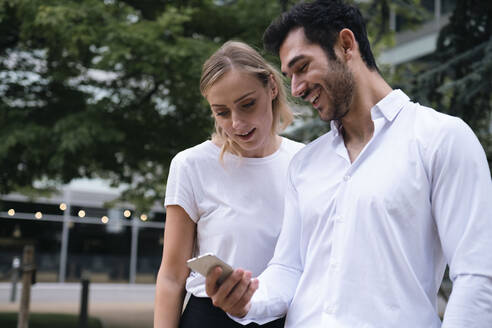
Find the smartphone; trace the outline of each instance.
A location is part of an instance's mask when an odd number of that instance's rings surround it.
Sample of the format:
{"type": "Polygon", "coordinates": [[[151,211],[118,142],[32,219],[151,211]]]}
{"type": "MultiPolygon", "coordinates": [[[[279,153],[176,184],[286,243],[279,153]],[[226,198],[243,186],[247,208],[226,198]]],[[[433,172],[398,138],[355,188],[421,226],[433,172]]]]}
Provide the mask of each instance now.
{"type": "Polygon", "coordinates": [[[188,260],[187,263],[188,267],[194,271],[199,273],[206,277],[209,271],[216,266],[220,266],[222,269],[222,273],[216,283],[220,284],[233,272],[233,268],[213,254],[211,253],[206,253],[199,256],[188,260]]]}

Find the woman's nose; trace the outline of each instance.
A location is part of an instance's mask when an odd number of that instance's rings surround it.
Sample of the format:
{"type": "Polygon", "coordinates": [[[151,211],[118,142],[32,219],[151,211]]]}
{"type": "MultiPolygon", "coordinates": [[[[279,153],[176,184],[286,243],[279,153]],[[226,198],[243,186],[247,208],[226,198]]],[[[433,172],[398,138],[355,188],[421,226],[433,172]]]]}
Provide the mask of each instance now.
{"type": "Polygon", "coordinates": [[[237,113],[233,113],[232,116],[232,125],[233,129],[241,129],[244,124],[244,121],[241,115],[237,113]]]}

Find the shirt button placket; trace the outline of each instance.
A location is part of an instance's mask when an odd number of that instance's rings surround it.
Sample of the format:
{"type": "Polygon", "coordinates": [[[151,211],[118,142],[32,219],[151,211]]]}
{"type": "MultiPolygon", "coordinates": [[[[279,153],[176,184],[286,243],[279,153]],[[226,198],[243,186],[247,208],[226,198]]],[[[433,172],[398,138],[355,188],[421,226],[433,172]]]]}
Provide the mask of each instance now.
{"type": "Polygon", "coordinates": [[[335,227],[334,225],[335,233],[334,240],[332,257],[330,261],[329,267],[332,272],[334,272],[338,271],[339,265],[337,250],[338,248],[338,237],[342,230],[343,217],[340,215],[336,215],[335,214],[334,219],[335,227]]]}

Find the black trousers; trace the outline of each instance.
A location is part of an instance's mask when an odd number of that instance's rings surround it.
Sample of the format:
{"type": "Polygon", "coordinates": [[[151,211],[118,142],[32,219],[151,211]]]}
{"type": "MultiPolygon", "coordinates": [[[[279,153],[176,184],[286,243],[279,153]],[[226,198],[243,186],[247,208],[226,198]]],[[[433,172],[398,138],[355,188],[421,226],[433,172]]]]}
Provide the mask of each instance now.
{"type": "Polygon", "coordinates": [[[280,328],[284,327],[285,318],[278,319],[263,325],[259,325],[255,323],[251,323],[245,326],[242,325],[229,318],[225,312],[219,308],[214,307],[210,298],[199,298],[192,295],[191,296],[181,318],[179,328],[231,328],[254,327],[276,328],[280,328]]]}

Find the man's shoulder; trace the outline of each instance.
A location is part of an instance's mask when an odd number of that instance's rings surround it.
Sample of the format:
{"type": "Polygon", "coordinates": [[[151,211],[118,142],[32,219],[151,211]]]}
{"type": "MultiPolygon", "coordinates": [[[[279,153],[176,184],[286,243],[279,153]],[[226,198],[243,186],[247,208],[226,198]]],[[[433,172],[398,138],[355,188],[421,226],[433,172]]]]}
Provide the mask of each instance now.
{"type": "Polygon", "coordinates": [[[415,119],[414,124],[414,128],[417,135],[429,141],[443,134],[452,134],[463,129],[470,129],[461,118],[440,112],[432,108],[415,103],[414,110],[415,119]]]}
{"type": "Polygon", "coordinates": [[[476,142],[476,136],[472,130],[461,118],[446,114],[429,107],[423,106],[415,102],[405,119],[411,122],[411,139],[415,141],[421,151],[423,158],[430,160],[437,154],[441,156],[455,152],[476,142]]]}

